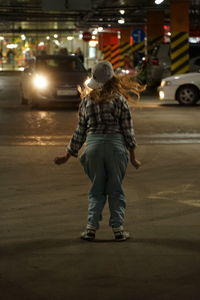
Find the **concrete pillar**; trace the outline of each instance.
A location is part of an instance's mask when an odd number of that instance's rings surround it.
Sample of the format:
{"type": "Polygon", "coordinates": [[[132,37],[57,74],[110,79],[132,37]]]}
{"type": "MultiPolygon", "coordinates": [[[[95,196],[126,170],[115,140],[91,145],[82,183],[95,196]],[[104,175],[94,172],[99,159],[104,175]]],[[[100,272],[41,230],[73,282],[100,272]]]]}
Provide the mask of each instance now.
{"type": "Polygon", "coordinates": [[[115,31],[111,32],[99,32],[98,37],[99,45],[99,49],[102,53],[102,59],[107,60],[111,62],[112,48],[114,46],[119,44],[118,33],[115,31]]]}
{"type": "Polygon", "coordinates": [[[170,8],[171,30],[171,41],[170,45],[171,59],[171,71],[172,75],[175,74],[180,74],[185,73],[189,71],[189,43],[188,39],[189,35],[189,0],[171,0],[170,8]]]}
{"type": "Polygon", "coordinates": [[[164,12],[162,11],[149,11],[147,14],[147,43],[148,51],[146,51],[150,54],[155,44],[158,44],[163,42],[164,38],[164,12]]]}

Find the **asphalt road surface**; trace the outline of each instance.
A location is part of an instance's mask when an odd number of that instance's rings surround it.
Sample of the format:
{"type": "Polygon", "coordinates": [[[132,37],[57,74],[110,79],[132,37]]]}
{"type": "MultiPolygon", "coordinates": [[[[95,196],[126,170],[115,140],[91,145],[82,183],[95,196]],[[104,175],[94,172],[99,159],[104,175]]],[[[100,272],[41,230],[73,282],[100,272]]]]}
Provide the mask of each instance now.
{"type": "Polygon", "coordinates": [[[200,292],[200,190],[199,186],[200,162],[199,150],[200,130],[199,105],[192,107],[181,107],[175,103],[162,105],[153,93],[145,93],[137,106],[131,104],[133,113],[135,129],[138,142],[137,155],[143,166],[137,171],[129,164],[124,184],[124,188],[127,199],[126,228],[130,231],[131,239],[123,243],[116,243],[108,226],[109,211],[106,205],[103,220],[95,242],[90,243],[79,240],[79,234],[86,224],[87,210],[87,192],[90,184],[77,159],[71,157],[67,165],[57,166],[53,164],[54,157],[62,153],[77,123],[77,110],[69,107],[43,107],[33,110],[26,106],[20,105],[19,92],[19,76],[8,76],[0,76],[0,174],[1,178],[0,199],[0,299],[5,300],[78,300],[82,298],[92,300],[181,300],[198,299],[200,292]]]}

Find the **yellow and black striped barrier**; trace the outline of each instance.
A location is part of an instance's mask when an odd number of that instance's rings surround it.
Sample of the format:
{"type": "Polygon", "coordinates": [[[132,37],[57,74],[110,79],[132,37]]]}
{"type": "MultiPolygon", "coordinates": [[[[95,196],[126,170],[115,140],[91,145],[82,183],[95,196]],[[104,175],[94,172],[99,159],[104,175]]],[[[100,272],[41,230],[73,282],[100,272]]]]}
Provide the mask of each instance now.
{"type": "Polygon", "coordinates": [[[136,52],[140,51],[141,52],[145,52],[145,45],[144,41],[139,43],[134,43],[132,46],[131,52],[134,54],[136,52]]]}
{"type": "Polygon", "coordinates": [[[104,60],[106,60],[110,61],[111,59],[111,51],[112,45],[107,45],[103,47],[103,52],[102,50],[103,54],[104,60]]]}
{"type": "Polygon", "coordinates": [[[120,46],[121,45],[117,44],[113,46],[111,52],[111,62],[113,66],[114,70],[115,69],[119,67],[123,66],[123,59],[121,55],[121,51],[120,46]]]}
{"type": "Polygon", "coordinates": [[[127,41],[126,43],[120,44],[120,46],[121,56],[124,57],[125,55],[129,55],[131,53],[132,47],[127,41]]]}
{"type": "Polygon", "coordinates": [[[135,43],[132,45],[128,44],[130,43],[125,43],[112,45],[108,45],[103,48],[103,54],[104,60],[107,60],[111,62],[113,66],[114,69],[125,65],[125,56],[129,56],[129,57],[138,51],[144,52],[145,50],[145,46],[144,41],[140,43],[135,43]]]}
{"type": "Polygon", "coordinates": [[[148,37],[148,46],[147,44],[148,49],[148,53],[151,54],[153,47],[157,44],[161,44],[163,41],[163,36],[152,36],[148,37]]]}
{"type": "Polygon", "coordinates": [[[129,57],[130,61],[132,61],[132,58],[131,60],[130,55],[132,55],[132,47],[127,41],[126,43],[122,43],[119,45],[118,46],[118,50],[116,54],[115,56],[114,54],[112,61],[111,61],[113,65],[114,69],[118,68],[118,67],[126,65],[127,61],[126,56],[129,57]]]}
{"type": "Polygon", "coordinates": [[[189,71],[189,49],[188,32],[172,32],[170,48],[171,52],[171,73],[172,75],[177,74],[181,74],[185,73],[189,71]]]}

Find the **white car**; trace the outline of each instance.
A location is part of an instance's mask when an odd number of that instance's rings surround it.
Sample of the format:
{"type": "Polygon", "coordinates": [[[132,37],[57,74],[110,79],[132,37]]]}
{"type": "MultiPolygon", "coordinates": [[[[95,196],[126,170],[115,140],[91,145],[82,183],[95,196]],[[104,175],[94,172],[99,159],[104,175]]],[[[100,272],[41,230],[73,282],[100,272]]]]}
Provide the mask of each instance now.
{"type": "Polygon", "coordinates": [[[175,100],[179,102],[179,104],[184,105],[190,105],[195,104],[199,101],[200,97],[200,73],[193,72],[195,73],[189,73],[171,76],[163,79],[159,88],[158,87],[160,101],[161,100],[175,100]]]}

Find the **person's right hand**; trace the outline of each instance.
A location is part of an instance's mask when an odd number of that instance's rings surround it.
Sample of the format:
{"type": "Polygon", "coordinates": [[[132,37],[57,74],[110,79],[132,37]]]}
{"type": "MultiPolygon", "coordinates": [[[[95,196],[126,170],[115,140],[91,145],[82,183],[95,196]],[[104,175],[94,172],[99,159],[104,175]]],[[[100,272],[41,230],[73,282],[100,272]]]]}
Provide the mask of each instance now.
{"type": "Polygon", "coordinates": [[[141,162],[134,158],[131,159],[131,164],[137,169],[139,169],[141,165],[141,162]]]}
{"type": "Polygon", "coordinates": [[[63,156],[59,156],[54,159],[54,163],[58,165],[59,165],[63,164],[67,162],[70,156],[68,153],[67,154],[63,156]]]}

